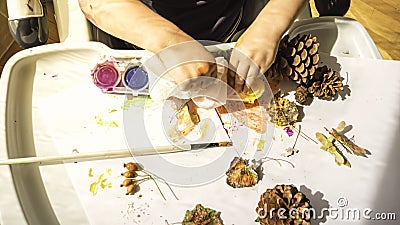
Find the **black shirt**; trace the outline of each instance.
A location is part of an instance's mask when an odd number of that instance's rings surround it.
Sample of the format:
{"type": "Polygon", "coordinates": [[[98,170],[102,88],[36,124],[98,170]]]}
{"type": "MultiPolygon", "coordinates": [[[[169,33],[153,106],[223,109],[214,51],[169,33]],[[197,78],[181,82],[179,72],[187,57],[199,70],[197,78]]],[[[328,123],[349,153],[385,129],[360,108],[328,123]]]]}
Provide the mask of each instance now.
{"type": "Polygon", "coordinates": [[[245,0],[151,0],[152,6],[155,11],[162,16],[177,25],[181,29],[197,40],[212,40],[219,41],[229,33],[237,20],[245,0]]]}

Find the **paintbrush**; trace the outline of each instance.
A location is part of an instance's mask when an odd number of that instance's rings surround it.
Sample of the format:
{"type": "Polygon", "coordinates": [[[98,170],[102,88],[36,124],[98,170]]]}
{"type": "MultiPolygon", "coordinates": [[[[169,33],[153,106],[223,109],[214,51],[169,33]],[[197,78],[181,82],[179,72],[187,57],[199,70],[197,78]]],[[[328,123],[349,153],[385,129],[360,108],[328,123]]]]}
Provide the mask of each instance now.
{"type": "Polygon", "coordinates": [[[222,143],[195,144],[189,144],[153,147],[143,148],[115,150],[111,150],[94,152],[90,152],[80,153],[75,149],[76,153],[62,155],[46,156],[42,156],[28,157],[8,159],[0,160],[0,165],[28,164],[31,163],[50,164],[63,163],[67,163],[85,161],[105,159],[119,158],[135,156],[141,156],[172,153],[188,151],[195,150],[200,150],[206,148],[216,147],[223,146],[231,146],[232,144],[228,142],[222,143]]]}

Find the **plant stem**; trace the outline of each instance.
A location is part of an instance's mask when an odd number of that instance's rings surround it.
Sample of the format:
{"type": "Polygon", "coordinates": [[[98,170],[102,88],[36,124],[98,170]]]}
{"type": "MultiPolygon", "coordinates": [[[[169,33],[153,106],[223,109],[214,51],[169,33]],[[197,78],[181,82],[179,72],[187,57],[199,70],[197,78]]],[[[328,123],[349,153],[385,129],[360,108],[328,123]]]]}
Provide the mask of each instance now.
{"type": "Polygon", "coordinates": [[[153,180],[153,181],[155,184],[160,193],[164,199],[165,201],[166,199],[159,186],[155,180],[152,176],[153,175],[151,175],[147,172],[143,170],[144,173],[148,175],[151,180],[153,180]]]}
{"type": "Polygon", "coordinates": [[[299,125],[299,131],[296,137],[294,144],[292,148],[294,149],[297,142],[298,138],[300,135],[301,129],[301,125],[299,125]]]}
{"type": "Polygon", "coordinates": [[[269,157],[267,157],[264,159],[272,160],[276,161],[281,167],[283,165],[278,161],[282,161],[285,162],[289,164],[294,168],[295,168],[294,164],[287,160],[283,159],[277,159],[269,157]]]}
{"type": "Polygon", "coordinates": [[[317,144],[319,143],[317,142],[313,139],[303,132],[300,131],[296,128],[293,129],[300,134],[304,139],[313,141],[316,145],[317,144]]]}

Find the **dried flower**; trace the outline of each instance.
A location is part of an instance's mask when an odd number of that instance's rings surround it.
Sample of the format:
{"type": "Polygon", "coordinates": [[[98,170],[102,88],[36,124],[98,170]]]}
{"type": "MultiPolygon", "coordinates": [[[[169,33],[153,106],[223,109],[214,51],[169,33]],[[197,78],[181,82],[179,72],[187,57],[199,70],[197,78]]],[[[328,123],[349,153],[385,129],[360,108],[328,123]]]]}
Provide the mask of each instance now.
{"type": "Polygon", "coordinates": [[[294,154],[299,152],[299,150],[291,147],[289,147],[285,149],[285,153],[284,151],[281,155],[285,157],[288,157],[294,155],[294,154]]]}
{"type": "Polygon", "coordinates": [[[294,133],[294,131],[290,128],[292,127],[288,126],[284,128],[284,130],[288,135],[290,138],[294,133]]]}

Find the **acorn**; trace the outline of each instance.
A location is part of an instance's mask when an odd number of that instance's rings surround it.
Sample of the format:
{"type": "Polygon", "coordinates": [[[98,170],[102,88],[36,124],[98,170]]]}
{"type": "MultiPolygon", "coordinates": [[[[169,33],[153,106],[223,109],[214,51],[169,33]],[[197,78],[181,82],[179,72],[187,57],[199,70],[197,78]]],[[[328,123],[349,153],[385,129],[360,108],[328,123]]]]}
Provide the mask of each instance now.
{"type": "Polygon", "coordinates": [[[136,185],[134,184],[130,184],[127,188],[126,196],[127,195],[131,195],[135,194],[137,189],[136,190],[136,185]]]}
{"type": "Polygon", "coordinates": [[[132,171],[137,171],[139,167],[138,167],[137,163],[131,162],[125,164],[124,162],[124,166],[127,170],[132,171]]]}
{"type": "Polygon", "coordinates": [[[132,184],[132,180],[130,179],[125,179],[120,186],[121,187],[125,186],[126,187],[127,187],[132,184]]]}
{"type": "Polygon", "coordinates": [[[137,177],[137,173],[136,173],[133,171],[126,171],[122,173],[121,172],[121,176],[123,176],[127,178],[133,178],[137,177]]]}

